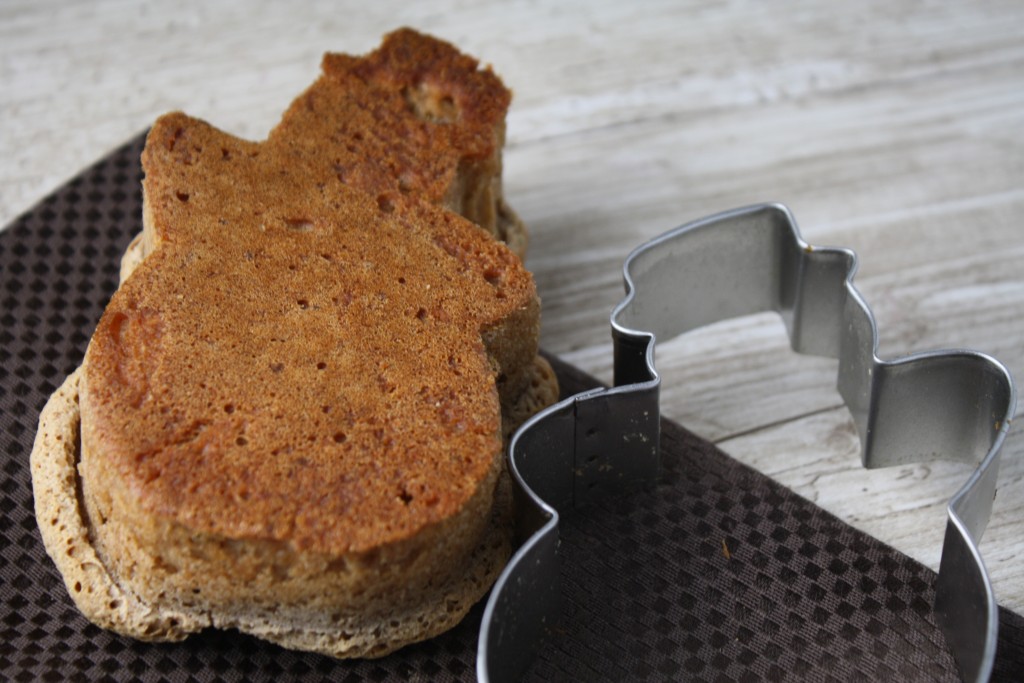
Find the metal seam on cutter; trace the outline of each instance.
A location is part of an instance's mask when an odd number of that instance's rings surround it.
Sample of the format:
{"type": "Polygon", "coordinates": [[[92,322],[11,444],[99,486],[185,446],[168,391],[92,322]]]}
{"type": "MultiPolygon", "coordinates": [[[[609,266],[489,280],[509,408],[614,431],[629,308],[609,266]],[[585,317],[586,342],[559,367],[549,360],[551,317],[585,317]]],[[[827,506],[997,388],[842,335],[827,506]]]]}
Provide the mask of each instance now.
{"type": "Polygon", "coordinates": [[[813,247],[802,240],[794,218],[783,205],[763,204],[726,212],[679,227],[634,250],[623,264],[626,298],[611,312],[615,372],[614,387],[591,390],[563,400],[533,417],[516,432],[509,447],[509,467],[515,486],[516,551],[493,588],[484,613],[478,641],[477,676],[484,683],[518,679],[529,665],[537,642],[558,614],[558,513],[658,478],[660,380],[654,365],[655,339],[667,339],[721,320],[769,310],[781,314],[795,352],[839,359],[837,388],[852,415],[860,437],[863,465],[871,468],[942,459],[978,464],[975,471],[951,499],[933,609],[965,681],[988,681],[994,664],[998,627],[997,603],[977,545],[989,519],[998,471],[999,452],[1015,409],[1016,391],[1008,370],[992,357],[968,349],[918,353],[888,361],[879,359],[877,327],[872,313],[853,284],[858,259],[851,250],[813,247]]]}

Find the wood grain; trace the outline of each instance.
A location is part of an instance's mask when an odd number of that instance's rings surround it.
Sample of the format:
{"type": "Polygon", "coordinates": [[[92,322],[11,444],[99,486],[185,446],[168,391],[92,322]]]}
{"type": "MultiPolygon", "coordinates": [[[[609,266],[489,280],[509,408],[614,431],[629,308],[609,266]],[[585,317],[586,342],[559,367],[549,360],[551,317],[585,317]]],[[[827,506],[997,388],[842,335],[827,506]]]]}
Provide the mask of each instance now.
{"type": "MultiPolygon", "coordinates": [[[[878,317],[882,357],[938,347],[974,347],[994,354],[1024,378],[1024,39],[1024,5],[1018,1],[957,3],[874,0],[859,3],[653,2],[372,3],[156,2],[17,1],[0,4],[0,220],[3,225],[78,171],[170,109],[183,109],[244,137],[261,138],[293,96],[313,80],[323,51],[366,52],[388,30],[405,24],[438,34],[492,64],[517,94],[509,122],[506,193],[532,228],[530,259],[544,302],[543,344],[548,350],[607,380],[610,376],[609,311],[621,295],[621,261],[635,245],[683,222],[732,207],[768,200],[788,203],[810,243],[852,247],[862,259],[856,282],[878,317]]],[[[834,387],[835,362],[793,355],[777,318],[758,316],[723,323],[660,346],[657,360],[666,377],[665,413],[855,525],[936,568],[947,500],[970,469],[945,463],[866,472],[860,468],[857,438],[834,387]]],[[[999,492],[982,548],[1002,605],[1024,611],[1024,576],[1015,560],[1024,547],[1024,428],[1015,423],[1003,454],[999,492]]]]}

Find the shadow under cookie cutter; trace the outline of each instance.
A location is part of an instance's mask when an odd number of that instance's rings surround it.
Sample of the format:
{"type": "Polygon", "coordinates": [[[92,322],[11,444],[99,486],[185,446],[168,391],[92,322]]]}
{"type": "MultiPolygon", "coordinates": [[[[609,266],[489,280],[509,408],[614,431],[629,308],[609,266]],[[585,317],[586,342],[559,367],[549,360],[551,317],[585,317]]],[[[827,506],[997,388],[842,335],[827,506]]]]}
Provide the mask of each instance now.
{"type": "Polygon", "coordinates": [[[837,387],[859,432],[864,467],[871,468],[945,459],[978,465],[951,501],[935,593],[935,614],[965,681],[988,681],[995,660],[999,609],[977,545],[990,517],[998,470],[999,452],[1015,409],[1016,390],[1008,370],[991,356],[968,350],[930,351],[883,362],[877,355],[877,327],[872,313],[852,282],[857,266],[856,254],[846,249],[813,247],[803,241],[787,207],[768,203],[726,212],[679,227],[636,249],[624,262],[625,298],[611,313],[615,372],[614,387],[591,390],[563,400],[533,417],[513,437],[508,452],[515,493],[516,551],[495,584],[485,609],[478,642],[477,677],[484,683],[517,680],[527,668],[546,627],[557,619],[559,601],[557,544],[559,513],[657,478],[659,465],[659,378],[654,363],[655,339],[667,339],[718,321],[765,311],[781,314],[795,352],[839,359],[837,387]]]}

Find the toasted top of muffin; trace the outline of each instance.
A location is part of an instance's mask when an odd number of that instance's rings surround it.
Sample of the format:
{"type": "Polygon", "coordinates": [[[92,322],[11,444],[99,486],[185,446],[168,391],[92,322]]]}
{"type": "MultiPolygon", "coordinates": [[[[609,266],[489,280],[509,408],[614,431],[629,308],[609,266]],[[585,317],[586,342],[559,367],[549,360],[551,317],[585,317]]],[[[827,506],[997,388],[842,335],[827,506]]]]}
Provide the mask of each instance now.
{"type": "Polygon", "coordinates": [[[164,226],[166,238],[114,295],[95,333],[86,358],[88,389],[83,399],[84,437],[104,453],[143,507],[198,529],[228,537],[266,537],[324,550],[358,550],[394,540],[456,512],[501,457],[500,410],[495,376],[536,352],[538,303],[530,275],[507,249],[461,217],[407,197],[384,204],[341,183],[322,183],[316,168],[297,163],[285,149],[240,143],[197,123],[172,146],[201,139],[203,150],[184,161],[155,127],[147,152],[147,191],[155,224],[164,226]]]}

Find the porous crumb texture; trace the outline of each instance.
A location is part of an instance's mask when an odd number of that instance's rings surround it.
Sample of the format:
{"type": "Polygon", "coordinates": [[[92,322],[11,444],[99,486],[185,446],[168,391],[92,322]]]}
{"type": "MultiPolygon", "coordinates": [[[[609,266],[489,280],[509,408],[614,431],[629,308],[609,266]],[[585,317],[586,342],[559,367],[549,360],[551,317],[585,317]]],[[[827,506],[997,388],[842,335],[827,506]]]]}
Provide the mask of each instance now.
{"type": "Polygon", "coordinates": [[[508,243],[519,256],[525,255],[526,234],[521,222],[503,200],[501,182],[501,152],[504,141],[505,115],[512,95],[490,69],[482,69],[475,59],[459,53],[450,45],[404,29],[389,36],[380,49],[362,60],[341,54],[327,54],[323,61],[323,77],[295,101],[271,137],[280,136],[318,156],[342,180],[378,195],[386,202],[392,194],[415,194],[458,212],[508,243]],[[317,138],[341,142],[326,152],[320,145],[309,150],[308,142],[317,138]],[[295,130],[313,130],[316,136],[291,134],[295,130]],[[366,164],[366,158],[380,163],[366,164]]]}
{"type": "Polygon", "coordinates": [[[151,607],[113,581],[95,550],[88,525],[83,517],[77,466],[79,459],[79,388],[81,371],[76,369],[50,398],[40,414],[40,424],[30,457],[36,519],[47,551],[59,569],[69,593],[82,611],[99,626],[147,640],[179,640],[205,625],[204,620],[177,610],[151,607]]]}
{"type": "Polygon", "coordinates": [[[73,464],[44,479],[55,487],[42,497],[80,515],[80,530],[56,526],[49,551],[73,537],[77,555],[59,563],[72,593],[84,613],[101,625],[141,638],[173,639],[208,625],[234,627],[282,644],[339,656],[375,656],[451,627],[487,589],[509,554],[508,502],[501,495],[503,435],[527,413],[555,399],[556,381],[537,353],[539,305],[532,278],[511,248],[493,236],[517,221],[500,197],[500,153],[509,95],[495,75],[440,41],[403,29],[366,58],[327,55],[320,80],[298,98],[265,142],[243,141],[185,114],[168,114],[153,124],[143,152],[144,230],[122,259],[123,280],[96,328],[79,375],[55,401],[49,424],[74,451],[48,438],[36,446],[73,464]]]}

